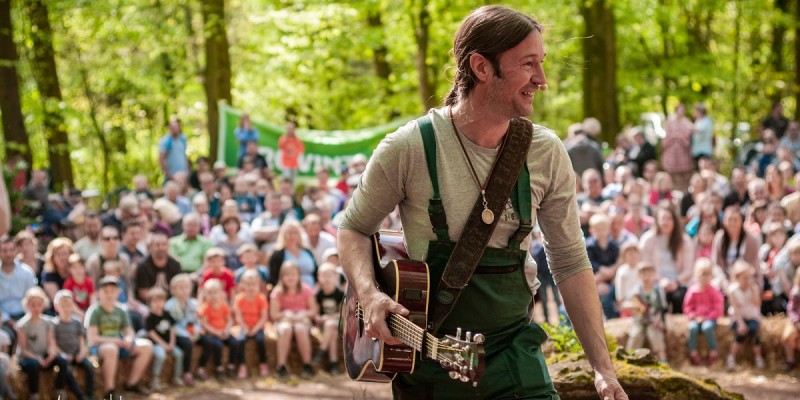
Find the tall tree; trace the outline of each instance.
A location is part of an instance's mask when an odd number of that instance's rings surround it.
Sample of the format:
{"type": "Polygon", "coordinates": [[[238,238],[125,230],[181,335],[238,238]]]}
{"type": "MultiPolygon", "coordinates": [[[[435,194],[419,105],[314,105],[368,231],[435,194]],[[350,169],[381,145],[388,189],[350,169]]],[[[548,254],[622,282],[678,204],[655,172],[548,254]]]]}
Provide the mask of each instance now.
{"type": "Polygon", "coordinates": [[[583,70],[583,112],[585,117],[595,117],[602,123],[602,140],[612,143],[620,128],[618,93],[617,92],[616,46],[615,20],[612,5],[605,0],[588,0],[581,3],[580,12],[584,19],[586,39],[583,40],[583,54],[585,64],[583,70]]]}
{"type": "Polygon", "coordinates": [[[218,145],[218,132],[219,112],[217,104],[219,100],[225,100],[231,105],[231,70],[228,41],[226,27],[224,0],[202,0],[202,16],[203,14],[206,58],[205,75],[205,86],[207,102],[208,126],[210,146],[209,156],[212,161],[216,160],[218,145]]]}
{"type": "Polygon", "coordinates": [[[25,10],[30,21],[33,49],[32,72],[38,88],[43,105],[44,117],[44,126],[48,143],[48,152],[50,163],[51,177],[57,188],[63,185],[73,186],[73,175],[70,157],[68,138],[63,116],[61,112],[62,104],[62,95],[58,77],[53,44],[53,34],[49,19],[48,7],[42,0],[33,0],[25,3],[25,10]]]}
{"type": "Polygon", "coordinates": [[[2,128],[6,151],[6,160],[16,156],[21,156],[31,166],[32,156],[23,120],[17,71],[17,66],[19,59],[15,44],[13,40],[13,30],[11,16],[11,0],[0,0],[0,94],[0,114],[2,114],[2,128]]]}
{"type": "Polygon", "coordinates": [[[794,86],[795,100],[795,120],[800,122],[800,21],[800,0],[796,0],[795,5],[795,19],[794,17],[795,25],[794,40],[795,60],[794,64],[795,68],[794,86]]]}
{"type": "MultiPolygon", "coordinates": [[[[431,19],[430,14],[427,9],[428,5],[428,0],[421,0],[419,7],[415,12],[413,7],[411,8],[411,19],[414,29],[414,37],[417,45],[416,62],[416,66],[419,84],[418,91],[421,98],[424,111],[434,107],[437,103],[435,89],[436,85],[428,64],[428,51],[430,36],[430,29],[431,19]]],[[[416,1],[411,2],[416,6],[416,1]]]]}

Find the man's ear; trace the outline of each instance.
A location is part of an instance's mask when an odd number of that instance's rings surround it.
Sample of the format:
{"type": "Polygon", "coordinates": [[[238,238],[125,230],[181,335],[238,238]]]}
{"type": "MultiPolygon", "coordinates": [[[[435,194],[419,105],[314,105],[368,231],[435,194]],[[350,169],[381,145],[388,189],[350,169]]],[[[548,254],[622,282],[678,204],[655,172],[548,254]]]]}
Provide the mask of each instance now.
{"type": "Polygon", "coordinates": [[[494,73],[492,63],[484,56],[476,52],[470,55],[470,67],[478,82],[482,82],[487,80],[490,75],[494,73]]]}

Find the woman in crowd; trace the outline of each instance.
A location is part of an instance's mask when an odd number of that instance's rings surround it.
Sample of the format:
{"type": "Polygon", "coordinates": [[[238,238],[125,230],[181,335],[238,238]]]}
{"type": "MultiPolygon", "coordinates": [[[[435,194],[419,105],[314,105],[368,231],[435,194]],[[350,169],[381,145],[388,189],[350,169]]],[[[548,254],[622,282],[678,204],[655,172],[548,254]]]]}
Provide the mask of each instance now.
{"type": "Polygon", "coordinates": [[[24,230],[16,234],[15,241],[19,250],[18,259],[32,269],[37,276],[39,276],[43,269],[45,261],[44,257],[38,252],[38,240],[30,231],[24,230]]]}
{"type": "Polygon", "coordinates": [[[673,313],[681,313],[684,298],[688,285],[692,279],[694,258],[694,243],[683,230],[676,210],[668,203],[660,203],[655,212],[655,225],[640,238],[639,246],[643,261],[655,264],[660,284],[663,288],[673,313]]]}
{"type": "MultiPolygon", "coordinates": [[[[726,274],[728,279],[732,279],[731,274],[731,268],[737,260],[744,260],[751,266],[755,266],[759,265],[758,253],[761,243],[761,239],[744,228],[744,218],[739,207],[734,205],[726,208],[724,212],[722,228],[716,233],[713,244],[711,257],[712,263],[720,266],[726,274]]],[[[763,280],[759,268],[753,268],[756,275],[755,283],[756,281],[760,288],[763,284],[763,280]]],[[[727,288],[723,287],[722,289],[724,292],[727,288]]]]}
{"type": "Polygon", "coordinates": [[[56,292],[63,288],[65,281],[70,277],[69,268],[69,257],[73,252],[73,244],[71,240],[62,236],[51,241],[48,246],[45,256],[44,268],[41,277],[41,283],[51,303],[52,304],[56,292]]]}
{"type": "Polygon", "coordinates": [[[291,261],[298,265],[302,282],[311,287],[315,286],[317,265],[313,255],[312,251],[305,247],[302,240],[302,228],[299,222],[292,220],[286,220],[281,226],[279,231],[274,250],[269,260],[270,278],[273,285],[277,285],[281,267],[286,261],[291,261]]]}

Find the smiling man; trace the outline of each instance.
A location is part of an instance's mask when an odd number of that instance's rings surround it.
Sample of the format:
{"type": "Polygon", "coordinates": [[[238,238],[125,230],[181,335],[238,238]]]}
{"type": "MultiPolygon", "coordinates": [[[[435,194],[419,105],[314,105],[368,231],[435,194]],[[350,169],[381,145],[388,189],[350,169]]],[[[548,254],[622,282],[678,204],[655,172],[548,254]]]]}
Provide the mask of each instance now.
{"type": "Polygon", "coordinates": [[[530,17],[507,8],[490,6],[477,9],[462,22],[453,42],[457,73],[445,106],[428,112],[429,123],[422,119],[410,123],[385,138],[374,153],[348,207],[338,235],[339,251],[346,272],[365,314],[366,335],[396,344],[386,323],[388,313],[407,315],[409,311],[376,289],[369,236],[378,230],[385,216],[399,205],[407,250],[411,259],[427,261],[430,270],[432,310],[454,304],[439,328],[432,327],[438,336],[455,333],[458,326],[485,334],[486,368],[478,386],[450,379],[447,372],[432,361],[417,359],[413,374],[402,374],[392,382],[395,399],[525,398],[558,399],[539,347],[546,338],[542,328],[529,320],[532,297],[524,272],[528,236],[533,219],[538,219],[547,258],[575,330],[596,373],[594,381],[601,399],[628,399],[619,384],[606,347],[599,302],[578,219],[574,173],[563,145],[552,131],[523,118],[532,115],[534,94],[546,87],[542,26],[530,17]],[[506,173],[518,185],[515,200],[496,201],[497,216],[485,205],[477,231],[494,229],[468,283],[456,298],[441,296],[443,272],[455,247],[467,224],[474,205],[480,213],[480,198],[492,191],[486,184],[500,155],[519,153],[527,168],[506,173]],[[530,139],[530,146],[520,150],[502,148],[512,132],[530,139]],[[437,184],[445,216],[428,212],[437,184]]]}

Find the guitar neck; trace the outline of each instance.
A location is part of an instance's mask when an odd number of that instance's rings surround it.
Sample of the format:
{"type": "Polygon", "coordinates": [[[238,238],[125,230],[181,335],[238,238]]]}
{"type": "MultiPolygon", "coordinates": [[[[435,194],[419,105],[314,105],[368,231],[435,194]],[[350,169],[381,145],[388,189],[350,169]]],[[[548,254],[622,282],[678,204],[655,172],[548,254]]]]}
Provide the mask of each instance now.
{"type": "Polygon", "coordinates": [[[425,357],[439,362],[446,361],[451,361],[441,354],[439,354],[439,349],[442,345],[439,339],[401,315],[395,314],[390,314],[389,321],[389,328],[393,336],[401,341],[408,346],[422,353],[425,357]]]}

